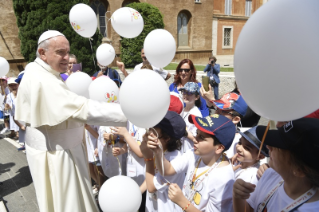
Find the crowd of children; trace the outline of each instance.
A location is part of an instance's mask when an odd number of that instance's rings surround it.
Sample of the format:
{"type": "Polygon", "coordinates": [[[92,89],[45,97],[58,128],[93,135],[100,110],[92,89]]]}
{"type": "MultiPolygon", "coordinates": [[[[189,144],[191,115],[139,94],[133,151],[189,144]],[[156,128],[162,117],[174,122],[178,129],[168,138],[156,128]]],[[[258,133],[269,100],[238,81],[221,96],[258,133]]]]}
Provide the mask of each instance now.
{"type": "MultiPolygon", "coordinates": [[[[216,100],[211,87],[206,92],[199,82],[186,81],[182,86],[177,86],[171,93],[171,99],[169,109],[163,119],[152,128],[148,129],[141,128],[128,121],[127,127],[99,126],[85,125],[85,136],[89,168],[91,177],[95,184],[93,188],[93,194],[98,194],[99,189],[108,178],[119,175],[126,175],[134,180],[140,187],[142,195],[142,200],[139,212],[145,211],[152,212],[183,211],[282,211],[319,211],[319,194],[317,190],[319,183],[319,168],[315,158],[316,153],[319,149],[319,120],[315,118],[303,118],[295,121],[282,123],[277,130],[269,130],[264,126],[250,126],[250,128],[241,128],[241,122],[249,108],[237,88],[226,94],[220,99],[216,100]],[[203,103],[211,110],[209,116],[203,116],[200,108],[203,103]]],[[[5,133],[11,130],[10,137],[22,140],[25,129],[24,123],[14,120],[15,100],[22,75],[17,78],[0,77],[1,89],[0,99],[2,103],[0,110],[6,126],[1,133],[5,133]]],[[[180,73],[186,74],[190,71],[182,67],[180,73]]]]}

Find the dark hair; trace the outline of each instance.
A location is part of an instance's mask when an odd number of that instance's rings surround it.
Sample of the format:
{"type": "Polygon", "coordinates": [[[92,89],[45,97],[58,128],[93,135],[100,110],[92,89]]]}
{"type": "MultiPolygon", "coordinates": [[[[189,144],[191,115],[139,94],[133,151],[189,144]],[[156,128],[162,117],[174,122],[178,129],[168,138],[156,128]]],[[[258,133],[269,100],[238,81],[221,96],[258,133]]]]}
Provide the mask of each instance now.
{"type": "Polygon", "coordinates": [[[195,107],[196,105],[199,109],[201,105],[201,99],[200,95],[196,93],[195,95],[196,97],[199,96],[199,97],[195,102],[195,107]]]}
{"type": "Polygon", "coordinates": [[[181,84],[181,80],[179,74],[179,70],[183,64],[187,63],[190,67],[191,71],[190,74],[191,72],[190,82],[199,82],[196,79],[196,74],[197,72],[195,67],[193,63],[190,59],[183,59],[178,65],[176,69],[176,73],[174,77],[174,83],[176,86],[180,84],[181,84]]]}
{"type": "Polygon", "coordinates": [[[176,150],[181,150],[181,146],[182,144],[180,140],[180,139],[173,138],[168,135],[161,129],[162,135],[163,138],[165,139],[169,138],[170,139],[167,143],[167,150],[168,152],[172,152],[176,150]]]}
{"type": "Polygon", "coordinates": [[[242,119],[243,117],[243,115],[242,115],[236,111],[235,110],[231,110],[232,115],[233,117],[238,116],[242,119]]]}
{"type": "Polygon", "coordinates": [[[315,169],[310,167],[301,160],[295,155],[293,151],[290,151],[288,150],[290,162],[290,164],[301,170],[306,176],[306,177],[313,187],[319,187],[319,171],[315,169]]]}
{"type": "Polygon", "coordinates": [[[217,58],[215,56],[211,56],[210,58],[209,56],[209,60],[213,59],[216,63],[217,62],[217,58]]]}

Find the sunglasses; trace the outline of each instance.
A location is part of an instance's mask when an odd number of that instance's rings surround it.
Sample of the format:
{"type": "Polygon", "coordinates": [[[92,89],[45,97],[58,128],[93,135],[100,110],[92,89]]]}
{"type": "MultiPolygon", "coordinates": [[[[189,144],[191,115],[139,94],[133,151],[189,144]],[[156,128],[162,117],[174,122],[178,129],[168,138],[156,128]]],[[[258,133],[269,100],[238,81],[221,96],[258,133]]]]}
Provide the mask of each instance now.
{"type": "Polygon", "coordinates": [[[178,72],[183,72],[183,70],[186,74],[187,73],[192,69],[179,69],[178,72]]]}

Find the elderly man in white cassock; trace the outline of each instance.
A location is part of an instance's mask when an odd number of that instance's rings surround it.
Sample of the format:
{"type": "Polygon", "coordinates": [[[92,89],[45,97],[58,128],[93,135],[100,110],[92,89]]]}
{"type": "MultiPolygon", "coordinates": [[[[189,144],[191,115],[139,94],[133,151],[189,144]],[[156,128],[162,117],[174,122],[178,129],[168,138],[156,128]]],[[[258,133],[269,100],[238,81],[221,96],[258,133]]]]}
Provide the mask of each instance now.
{"type": "Polygon", "coordinates": [[[50,30],[43,33],[38,40],[37,58],[28,67],[19,88],[15,117],[18,121],[23,121],[27,123],[26,133],[25,137],[27,158],[36,191],[38,203],[41,212],[53,211],[58,212],[85,212],[98,211],[92,192],[86,155],[83,142],[84,123],[97,125],[110,126],[126,126],[127,119],[124,116],[119,104],[93,101],[77,95],[69,90],[59,74],[65,72],[68,68],[70,46],[68,41],[63,34],[57,31],[50,30]]]}

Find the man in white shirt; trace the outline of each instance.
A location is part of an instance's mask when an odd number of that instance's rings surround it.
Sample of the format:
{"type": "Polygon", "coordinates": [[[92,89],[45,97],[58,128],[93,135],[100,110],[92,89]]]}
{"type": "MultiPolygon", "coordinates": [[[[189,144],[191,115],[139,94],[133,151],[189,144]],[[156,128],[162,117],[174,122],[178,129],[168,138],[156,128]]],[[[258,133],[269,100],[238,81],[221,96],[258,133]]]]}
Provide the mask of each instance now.
{"type": "Polygon", "coordinates": [[[68,67],[70,46],[68,41],[62,33],[54,30],[50,30],[43,33],[40,37],[38,42],[37,57],[35,61],[28,65],[20,85],[17,100],[15,115],[16,119],[25,122],[27,126],[26,128],[25,141],[27,159],[37,195],[38,205],[41,212],[48,211],[70,211],[85,212],[98,211],[92,192],[84,144],[84,123],[99,125],[125,126],[127,121],[121,109],[119,104],[97,102],[77,95],[69,90],[61,78],[60,74],[66,71],[68,67]]]}

